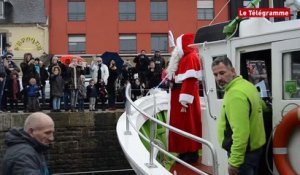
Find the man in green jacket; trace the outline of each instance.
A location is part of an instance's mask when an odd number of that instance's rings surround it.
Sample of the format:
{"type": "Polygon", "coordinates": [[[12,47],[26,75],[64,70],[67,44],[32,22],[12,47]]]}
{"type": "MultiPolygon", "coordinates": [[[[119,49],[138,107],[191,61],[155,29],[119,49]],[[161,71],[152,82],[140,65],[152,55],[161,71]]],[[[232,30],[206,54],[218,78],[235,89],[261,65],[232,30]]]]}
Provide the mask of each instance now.
{"type": "Polygon", "coordinates": [[[228,164],[228,171],[229,175],[255,175],[258,169],[260,159],[262,152],[262,148],[266,141],[263,119],[263,102],[259,96],[256,87],[251,83],[236,74],[231,62],[226,56],[222,56],[215,59],[212,64],[212,70],[218,86],[225,90],[225,91],[221,113],[218,119],[218,141],[227,152],[229,157],[228,164]]]}

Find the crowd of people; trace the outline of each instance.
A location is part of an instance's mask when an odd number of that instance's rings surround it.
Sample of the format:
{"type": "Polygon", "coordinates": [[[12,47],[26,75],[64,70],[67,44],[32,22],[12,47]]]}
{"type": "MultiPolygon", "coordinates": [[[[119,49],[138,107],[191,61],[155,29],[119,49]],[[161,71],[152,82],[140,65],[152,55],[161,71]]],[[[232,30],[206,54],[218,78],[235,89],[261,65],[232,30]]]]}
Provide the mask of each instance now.
{"type": "Polygon", "coordinates": [[[45,89],[47,80],[49,80],[50,88],[50,92],[49,107],[52,112],[61,112],[62,110],[74,112],[77,111],[82,112],[85,108],[84,103],[88,100],[88,111],[95,111],[99,109],[106,110],[116,110],[116,100],[125,102],[125,87],[128,82],[132,83],[132,101],[147,94],[148,89],[158,86],[163,79],[166,64],[164,58],[161,56],[160,51],[156,51],[152,57],[148,57],[144,49],[134,59],[134,66],[127,61],[120,67],[117,66],[115,60],[111,60],[108,65],[104,64],[101,57],[93,58],[90,64],[86,64],[83,60],[76,57],[70,59],[68,64],[61,62],[58,56],[50,57],[50,64],[46,66],[41,58],[35,57],[30,53],[25,53],[22,61],[19,66],[14,60],[14,54],[11,52],[4,53],[0,62],[0,108],[1,112],[18,112],[22,109],[25,112],[34,112],[39,111],[44,107],[48,107],[45,89]],[[86,75],[91,75],[92,77],[86,85],[86,75]],[[21,79],[18,78],[22,75],[21,79]]]}
{"type": "MultiPolygon", "coordinates": [[[[115,110],[116,91],[121,90],[124,96],[124,85],[129,81],[132,85],[132,99],[135,100],[144,95],[150,89],[160,85],[165,86],[164,80],[168,79],[171,87],[170,118],[170,125],[197,136],[202,137],[201,111],[199,93],[199,81],[201,81],[202,75],[200,60],[194,48],[187,46],[194,41],[194,34],[184,34],[178,38],[170,59],[170,66],[166,69],[166,63],[159,51],[154,52],[153,58],[149,58],[144,50],[134,58],[135,67],[125,62],[120,71],[114,60],[110,61],[108,65],[104,64],[101,57],[95,58],[90,65],[83,64],[82,60],[72,56],[69,64],[62,64],[57,57],[53,57],[47,70],[39,58],[33,58],[31,53],[24,53],[24,59],[19,68],[14,62],[12,53],[6,53],[0,61],[0,106],[3,111],[9,101],[11,112],[17,112],[18,99],[21,94],[25,110],[31,112],[39,111],[40,93],[42,103],[45,103],[45,83],[49,78],[50,86],[50,102],[52,111],[56,112],[60,111],[61,98],[64,102],[64,110],[73,112],[77,111],[84,111],[84,100],[89,99],[89,111],[97,110],[97,102],[101,102],[102,111],[106,109],[106,101],[110,110],[115,110]],[[85,75],[91,73],[92,77],[87,86],[85,84],[85,75]],[[18,77],[22,70],[22,92],[18,77]]],[[[224,91],[223,103],[221,112],[218,118],[217,131],[218,140],[223,149],[227,150],[228,160],[228,175],[257,174],[266,141],[263,117],[263,111],[268,110],[264,102],[259,95],[256,87],[237,73],[230,59],[226,56],[220,56],[213,60],[211,69],[218,87],[224,91]]],[[[31,140],[38,143],[44,149],[53,141],[54,123],[50,117],[42,113],[33,113],[25,121],[24,128],[19,130],[13,129],[6,134],[6,143],[16,143],[15,140],[31,140]],[[36,128],[37,121],[41,123],[42,127],[36,128]],[[42,135],[45,139],[41,140],[42,135]],[[32,131],[36,131],[37,135],[32,131]]],[[[171,131],[168,137],[168,150],[177,153],[179,158],[188,163],[197,163],[199,156],[199,150],[203,145],[183,137],[171,131]]],[[[14,162],[24,162],[18,159],[11,159],[14,149],[10,146],[3,160],[10,159],[4,162],[4,174],[21,171],[19,167],[11,168],[14,162]]],[[[48,174],[48,169],[43,166],[37,166],[36,170],[48,174]]],[[[30,144],[21,142],[18,147],[30,148],[30,144]]],[[[42,156],[40,162],[45,163],[42,156]]],[[[33,158],[38,155],[29,155],[33,158]]]]}

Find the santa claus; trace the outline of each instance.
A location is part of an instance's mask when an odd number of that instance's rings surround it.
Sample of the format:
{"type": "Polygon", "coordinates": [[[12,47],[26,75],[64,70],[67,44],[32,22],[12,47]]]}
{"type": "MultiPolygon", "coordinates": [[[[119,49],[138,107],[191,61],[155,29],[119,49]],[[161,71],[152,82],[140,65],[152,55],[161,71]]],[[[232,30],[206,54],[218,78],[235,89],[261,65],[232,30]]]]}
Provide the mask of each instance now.
{"type": "MultiPolygon", "coordinates": [[[[202,77],[200,61],[195,48],[194,48],[188,46],[194,42],[194,34],[183,34],[177,38],[175,46],[170,59],[169,65],[167,69],[167,77],[171,82],[171,89],[170,112],[169,110],[170,118],[170,125],[192,134],[200,137],[202,136],[201,115],[199,91],[199,81],[202,77]]],[[[201,144],[197,142],[170,131],[168,139],[168,148],[170,152],[174,152],[179,153],[179,158],[189,163],[195,163],[198,159],[198,151],[201,147],[201,144]]]]}

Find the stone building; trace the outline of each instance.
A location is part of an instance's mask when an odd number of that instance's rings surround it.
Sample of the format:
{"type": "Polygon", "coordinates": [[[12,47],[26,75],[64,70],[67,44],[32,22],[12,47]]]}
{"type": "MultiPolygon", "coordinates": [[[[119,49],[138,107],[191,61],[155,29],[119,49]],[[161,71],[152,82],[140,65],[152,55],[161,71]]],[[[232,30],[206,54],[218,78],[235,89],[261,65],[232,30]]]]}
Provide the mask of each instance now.
{"type": "Polygon", "coordinates": [[[24,53],[28,52],[32,53],[34,57],[40,57],[44,52],[48,53],[49,49],[48,44],[49,37],[48,32],[48,20],[45,11],[44,4],[44,0],[32,0],[28,1],[22,0],[0,0],[0,45],[1,55],[7,49],[12,51],[16,60],[18,61],[22,60],[24,53]],[[10,46],[8,48],[5,46],[10,46]]]}

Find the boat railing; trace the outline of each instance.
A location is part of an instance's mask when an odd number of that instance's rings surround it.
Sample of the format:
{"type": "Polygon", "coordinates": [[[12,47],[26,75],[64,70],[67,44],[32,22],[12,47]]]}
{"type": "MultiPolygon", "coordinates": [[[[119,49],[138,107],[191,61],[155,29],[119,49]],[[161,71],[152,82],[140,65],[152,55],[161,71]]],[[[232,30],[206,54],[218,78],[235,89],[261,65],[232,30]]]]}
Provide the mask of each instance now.
{"type": "Polygon", "coordinates": [[[198,174],[208,175],[207,173],[203,171],[198,169],[194,166],[183,161],[167,151],[159,146],[160,145],[155,144],[154,140],[155,140],[156,125],[158,124],[182,136],[193,140],[199,143],[206,145],[209,149],[212,156],[213,175],[218,175],[218,166],[216,150],[211,142],[184,131],[172,126],[165,123],[159,120],[155,117],[156,115],[156,105],[155,94],[150,94],[154,96],[154,117],[149,115],[138,107],[131,99],[131,85],[132,84],[128,83],[125,90],[126,100],[125,110],[126,114],[126,131],[123,133],[126,135],[131,135],[130,126],[131,125],[134,130],[138,133],[140,137],[147,141],[150,145],[149,155],[149,162],[144,164],[149,168],[156,168],[157,166],[153,163],[154,161],[154,148],[155,148],[160,151],[164,154],[170,157],[181,164],[197,173],[198,174]],[[131,106],[134,108],[141,114],[149,119],[150,119],[150,134],[149,139],[144,136],[137,128],[135,128],[133,123],[130,118],[131,114],[131,106]]]}

